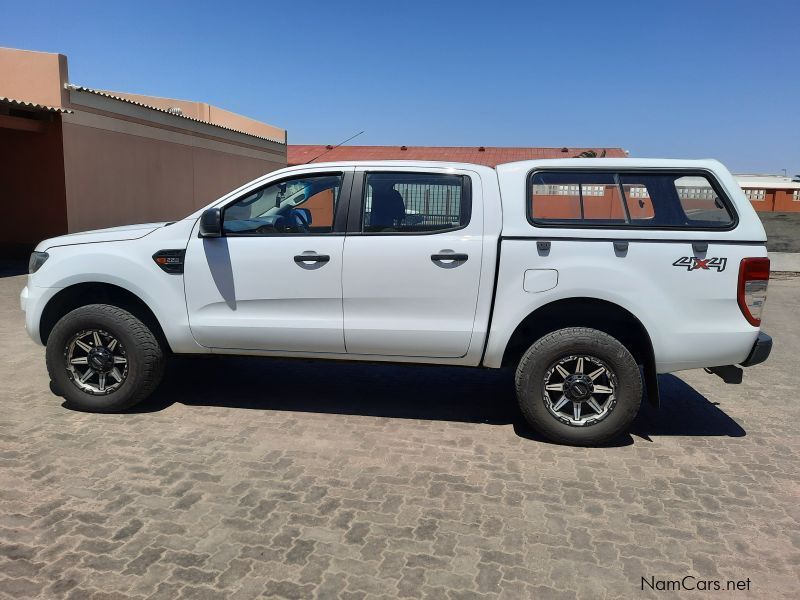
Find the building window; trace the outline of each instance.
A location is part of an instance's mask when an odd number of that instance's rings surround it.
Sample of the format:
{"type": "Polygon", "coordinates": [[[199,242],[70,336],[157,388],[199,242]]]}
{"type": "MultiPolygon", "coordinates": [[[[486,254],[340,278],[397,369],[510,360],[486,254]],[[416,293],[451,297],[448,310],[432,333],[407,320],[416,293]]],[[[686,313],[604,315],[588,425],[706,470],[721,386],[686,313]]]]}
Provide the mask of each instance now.
{"type": "Polygon", "coordinates": [[[713,188],[708,185],[700,186],[701,187],[696,186],[678,187],[677,189],[680,200],[715,200],[717,196],[713,188]]]}
{"type": "Polygon", "coordinates": [[[797,201],[800,202],[800,190],[794,190],[793,192],[792,199],[793,201],[797,201]]]}
{"type": "Polygon", "coordinates": [[[765,189],[746,189],[742,191],[744,191],[746,196],[748,200],[753,201],[765,201],[765,189]]]}

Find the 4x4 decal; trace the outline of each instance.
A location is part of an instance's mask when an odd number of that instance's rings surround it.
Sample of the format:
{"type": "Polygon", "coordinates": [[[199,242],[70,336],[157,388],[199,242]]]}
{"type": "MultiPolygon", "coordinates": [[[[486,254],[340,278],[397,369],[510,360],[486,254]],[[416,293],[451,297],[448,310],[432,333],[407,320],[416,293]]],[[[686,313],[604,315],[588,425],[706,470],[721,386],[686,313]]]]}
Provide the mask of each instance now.
{"type": "Polygon", "coordinates": [[[685,257],[680,258],[673,263],[673,266],[680,267],[685,267],[687,271],[700,270],[717,270],[719,273],[725,270],[727,262],[727,258],[723,257],[717,257],[702,259],[695,257],[685,257]]]}

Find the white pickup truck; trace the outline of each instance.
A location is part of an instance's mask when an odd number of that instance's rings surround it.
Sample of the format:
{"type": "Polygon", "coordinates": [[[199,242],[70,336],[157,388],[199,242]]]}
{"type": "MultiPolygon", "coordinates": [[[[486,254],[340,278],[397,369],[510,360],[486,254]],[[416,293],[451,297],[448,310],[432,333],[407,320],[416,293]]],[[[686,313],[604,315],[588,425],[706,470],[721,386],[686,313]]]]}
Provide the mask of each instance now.
{"type": "Polygon", "coordinates": [[[31,257],[29,279],[20,299],[31,338],[47,346],[46,363],[55,390],[77,409],[102,412],[124,410],[149,395],[159,383],[167,355],[205,353],[420,363],[516,369],[516,390],[523,415],[546,437],[565,444],[598,445],[625,431],[636,415],[644,396],[658,404],[657,374],[704,367],[730,380],[742,376],[740,368],[767,360],[772,340],[759,329],[769,274],[765,232],[755,212],[729,172],[715,160],[567,159],[518,162],[491,168],[469,164],[405,161],[310,164],[275,171],[244,186],[177,222],[121,227],[63,236],[41,242],[31,257]]]}

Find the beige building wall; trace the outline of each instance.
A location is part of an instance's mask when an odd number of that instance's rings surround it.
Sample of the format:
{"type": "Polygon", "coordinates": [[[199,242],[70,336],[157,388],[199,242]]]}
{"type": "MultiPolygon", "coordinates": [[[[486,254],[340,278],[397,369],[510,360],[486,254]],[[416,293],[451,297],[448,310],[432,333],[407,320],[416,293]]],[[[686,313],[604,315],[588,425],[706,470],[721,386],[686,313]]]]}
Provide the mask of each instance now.
{"type": "Polygon", "coordinates": [[[161,127],[127,118],[83,110],[63,116],[63,139],[68,227],[70,232],[141,222],[177,220],[251,180],[286,165],[285,150],[250,147],[214,138],[161,127]]]}
{"type": "Polygon", "coordinates": [[[13,105],[28,116],[8,115],[9,102],[0,102],[0,153],[4,154],[0,172],[0,200],[14,232],[0,247],[32,246],[44,237],[70,232],[137,223],[180,219],[250,180],[287,165],[286,131],[203,103],[123,93],[109,93],[68,85],[67,63],[65,55],[0,48],[0,97],[67,110],[59,113],[39,107],[13,105]],[[186,118],[162,110],[178,106],[186,118]]]}
{"type": "Polygon", "coordinates": [[[0,48],[0,96],[53,107],[65,106],[67,94],[63,85],[68,81],[67,62],[66,56],[59,54],[29,51],[7,48],[0,48]]]}

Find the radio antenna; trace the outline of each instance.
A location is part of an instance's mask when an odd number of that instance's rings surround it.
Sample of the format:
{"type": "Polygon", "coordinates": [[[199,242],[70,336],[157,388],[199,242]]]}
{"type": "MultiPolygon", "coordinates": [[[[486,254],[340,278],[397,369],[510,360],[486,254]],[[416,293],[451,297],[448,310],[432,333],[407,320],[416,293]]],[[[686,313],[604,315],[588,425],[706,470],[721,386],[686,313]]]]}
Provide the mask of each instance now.
{"type": "Polygon", "coordinates": [[[305,163],[303,164],[308,164],[319,158],[325,154],[341,146],[355,138],[364,133],[364,129],[356,134],[334,146],[330,147],[327,147],[325,151],[314,157],[305,163]]]}

